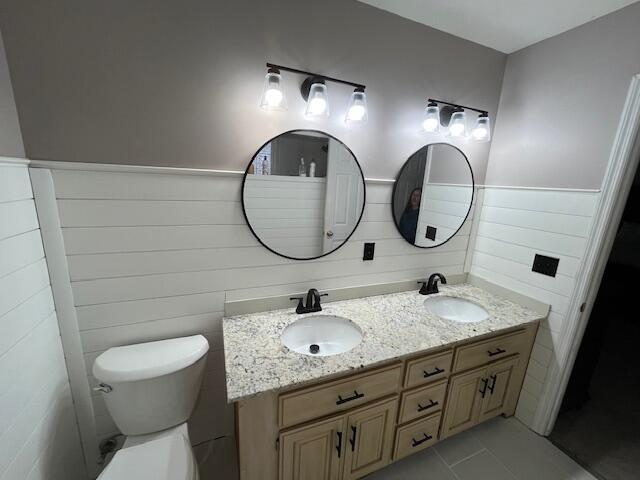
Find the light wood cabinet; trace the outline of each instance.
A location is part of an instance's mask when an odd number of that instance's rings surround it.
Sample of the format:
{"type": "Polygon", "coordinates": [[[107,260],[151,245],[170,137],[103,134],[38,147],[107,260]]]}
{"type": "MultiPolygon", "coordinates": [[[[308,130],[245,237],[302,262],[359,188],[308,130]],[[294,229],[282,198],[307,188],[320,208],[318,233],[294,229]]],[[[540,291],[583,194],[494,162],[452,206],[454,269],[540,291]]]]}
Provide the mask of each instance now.
{"type": "Polygon", "coordinates": [[[382,468],[389,463],[431,446],[440,439],[449,437],[497,415],[513,415],[515,410],[537,329],[537,322],[526,326],[448,347],[438,351],[394,361],[376,368],[284,392],[273,392],[240,402],[237,406],[237,429],[241,480],[354,480],[382,468]]]}
{"type": "Polygon", "coordinates": [[[341,412],[362,405],[391,394],[397,393],[400,387],[400,381],[402,370],[401,364],[397,363],[390,366],[305,388],[280,395],[279,422],[280,427],[284,428],[317,418],[341,412]]]}
{"type": "Polygon", "coordinates": [[[478,422],[482,422],[499,415],[505,412],[508,402],[510,396],[516,393],[512,387],[512,381],[514,377],[514,372],[520,359],[518,354],[510,358],[500,361],[487,367],[487,376],[488,382],[482,403],[478,422]]]}
{"type": "Polygon", "coordinates": [[[345,421],[344,416],[340,418],[317,422],[307,426],[295,429],[280,435],[280,472],[279,479],[284,480],[338,480],[342,469],[344,449],[345,421]]]}
{"type": "Polygon", "coordinates": [[[522,353],[527,346],[529,340],[526,329],[521,329],[510,333],[495,336],[458,347],[456,350],[454,359],[453,372],[458,372],[486,364],[500,359],[505,358],[517,353],[522,353]]]}
{"type": "Polygon", "coordinates": [[[515,355],[507,359],[463,373],[455,375],[450,380],[448,397],[441,429],[441,438],[446,438],[476,425],[481,422],[506,412],[507,402],[513,392],[512,387],[512,381],[515,367],[518,365],[519,355],[515,355]]]}
{"type": "Polygon", "coordinates": [[[366,408],[359,409],[347,417],[348,433],[349,438],[346,447],[345,462],[343,480],[349,480],[359,478],[383,467],[390,462],[393,437],[398,401],[398,397],[394,398],[381,404],[366,408]]]}
{"type": "Polygon", "coordinates": [[[449,385],[449,393],[441,430],[441,438],[445,438],[467,429],[477,424],[482,401],[479,393],[486,380],[487,373],[487,369],[483,367],[469,372],[456,375],[451,378],[449,385]]]}
{"type": "Polygon", "coordinates": [[[357,409],[350,413],[322,421],[317,421],[302,427],[291,429],[281,433],[279,440],[280,458],[280,480],[347,480],[356,479],[381,468],[390,462],[393,436],[398,400],[397,396],[385,401],[357,409]]]}
{"type": "Polygon", "coordinates": [[[447,381],[446,379],[439,382],[407,391],[402,394],[398,423],[402,424],[433,413],[439,411],[443,408],[447,387],[447,381]]]}
{"type": "Polygon", "coordinates": [[[425,449],[435,444],[438,440],[438,432],[441,418],[439,413],[435,413],[428,417],[412,422],[397,429],[393,459],[397,460],[409,455],[425,449]]]}
{"type": "Polygon", "coordinates": [[[423,385],[429,383],[448,377],[451,369],[453,350],[449,350],[443,351],[413,359],[407,361],[406,371],[404,383],[404,388],[411,388],[419,385],[423,385]]]}

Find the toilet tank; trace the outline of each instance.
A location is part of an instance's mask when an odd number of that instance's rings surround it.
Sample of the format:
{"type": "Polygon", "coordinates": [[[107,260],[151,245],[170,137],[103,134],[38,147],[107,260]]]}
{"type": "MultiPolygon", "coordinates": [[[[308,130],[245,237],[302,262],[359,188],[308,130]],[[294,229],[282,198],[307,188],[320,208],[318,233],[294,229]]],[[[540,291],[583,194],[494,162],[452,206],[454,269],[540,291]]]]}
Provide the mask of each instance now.
{"type": "Polygon", "coordinates": [[[96,358],[93,367],[93,374],[101,383],[100,388],[108,410],[121,432],[126,435],[141,435],[163,430],[187,421],[192,412],[197,400],[203,377],[206,358],[209,346],[206,338],[201,335],[192,336],[111,348],[96,358]]]}

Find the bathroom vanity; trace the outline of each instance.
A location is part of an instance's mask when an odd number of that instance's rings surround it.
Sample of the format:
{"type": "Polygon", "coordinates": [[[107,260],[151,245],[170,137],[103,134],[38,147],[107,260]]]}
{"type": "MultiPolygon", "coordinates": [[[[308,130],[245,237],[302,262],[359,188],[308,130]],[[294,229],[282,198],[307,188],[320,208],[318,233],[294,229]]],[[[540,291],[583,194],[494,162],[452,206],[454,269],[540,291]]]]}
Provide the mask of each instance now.
{"type": "Polygon", "coordinates": [[[426,297],[412,291],[327,303],[314,321],[322,322],[321,316],[334,316],[352,321],[362,331],[362,341],[348,352],[323,357],[293,352],[282,344],[281,331],[306,315],[296,315],[292,308],[224,318],[224,334],[228,401],[236,402],[236,424],[241,478],[269,480],[320,479],[353,479],[361,477],[497,415],[509,416],[514,414],[539,322],[547,314],[541,309],[534,310],[494,295],[474,284],[441,286],[441,294],[426,297]],[[476,322],[453,321],[434,314],[424,303],[438,297],[452,298],[480,307],[487,313],[486,318],[476,322]]]}

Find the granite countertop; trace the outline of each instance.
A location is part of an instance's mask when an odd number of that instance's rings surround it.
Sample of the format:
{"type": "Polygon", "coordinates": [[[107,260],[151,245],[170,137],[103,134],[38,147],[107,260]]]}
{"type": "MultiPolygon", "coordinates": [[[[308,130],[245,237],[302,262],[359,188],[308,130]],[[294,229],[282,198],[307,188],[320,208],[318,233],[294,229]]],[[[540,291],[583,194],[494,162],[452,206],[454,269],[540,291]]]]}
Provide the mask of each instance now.
{"type": "Polygon", "coordinates": [[[424,308],[423,303],[426,297],[415,291],[396,293],[335,302],[324,304],[321,312],[299,315],[291,308],[227,317],[223,318],[223,331],[228,402],[234,402],[267,392],[295,386],[353,370],[374,365],[497,331],[533,322],[544,318],[541,314],[510,301],[496,296],[472,284],[441,285],[439,294],[463,298],[482,306],[490,315],[489,319],[476,323],[456,323],[433,315],[424,308]],[[363,333],[362,342],[350,351],[333,356],[317,357],[293,352],[283,345],[280,338],[281,333],[288,324],[309,315],[336,315],[352,320],[360,327],[363,333]]]}

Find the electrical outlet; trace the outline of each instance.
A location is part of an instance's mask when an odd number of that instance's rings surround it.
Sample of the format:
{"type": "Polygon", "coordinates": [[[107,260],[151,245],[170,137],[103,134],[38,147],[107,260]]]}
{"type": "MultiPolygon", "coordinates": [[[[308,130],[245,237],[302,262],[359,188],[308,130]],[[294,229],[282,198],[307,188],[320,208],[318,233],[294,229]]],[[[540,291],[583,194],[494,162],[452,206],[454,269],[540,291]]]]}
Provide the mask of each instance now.
{"type": "Polygon", "coordinates": [[[364,243],[363,261],[371,260],[375,259],[374,258],[375,243],[364,243]]]}
{"type": "Polygon", "coordinates": [[[543,274],[548,276],[555,277],[556,275],[559,263],[559,259],[538,254],[536,254],[533,261],[532,271],[543,274]]]}

